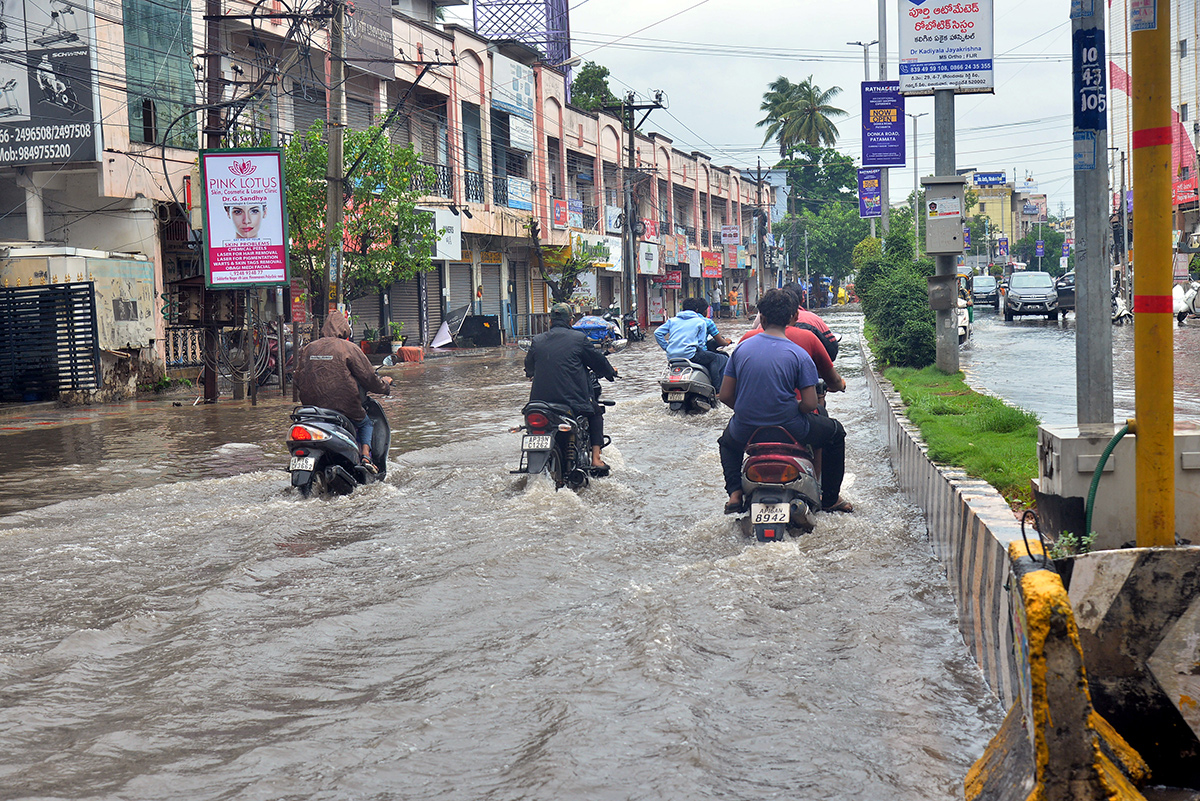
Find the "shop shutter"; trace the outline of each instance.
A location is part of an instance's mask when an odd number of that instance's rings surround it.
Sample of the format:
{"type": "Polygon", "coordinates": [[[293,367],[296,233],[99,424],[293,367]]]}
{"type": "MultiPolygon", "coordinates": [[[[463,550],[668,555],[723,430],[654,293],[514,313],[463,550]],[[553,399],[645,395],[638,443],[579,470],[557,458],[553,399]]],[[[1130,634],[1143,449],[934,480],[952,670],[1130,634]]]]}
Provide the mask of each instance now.
{"type": "Polygon", "coordinates": [[[529,268],[527,262],[510,261],[510,275],[515,285],[516,303],[516,312],[519,319],[528,314],[530,305],[529,300],[529,268]]]}
{"type": "MultiPolygon", "coordinates": [[[[293,118],[296,134],[306,134],[314,122],[326,120],[326,99],[324,91],[308,87],[304,91],[296,90],[291,95],[293,118]]],[[[299,82],[293,81],[296,86],[300,86],[299,82]]]]}
{"type": "Polygon", "coordinates": [[[500,265],[481,265],[481,282],[483,286],[482,313],[486,315],[502,315],[503,288],[501,282],[501,272],[500,265]]]}
{"type": "Polygon", "coordinates": [[[428,305],[428,321],[427,338],[431,341],[439,329],[443,320],[443,306],[444,300],[442,292],[443,281],[442,275],[445,265],[434,269],[426,274],[428,305]]]}
{"type": "Polygon", "coordinates": [[[379,329],[380,325],[380,314],[381,302],[380,293],[374,291],[350,302],[350,311],[353,335],[356,341],[363,339],[363,332],[366,328],[379,329]]]}
{"type": "Polygon", "coordinates": [[[468,263],[453,263],[449,265],[450,289],[450,296],[449,309],[453,310],[472,303],[475,297],[474,288],[472,284],[472,266],[468,263]]]}
{"type": "Polygon", "coordinates": [[[347,97],[347,124],[350,129],[356,131],[366,131],[372,124],[374,117],[374,107],[372,103],[347,97]]]}
{"type": "Polygon", "coordinates": [[[416,343],[420,340],[418,280],[414,278],[394,283],[390,289],[392,320],[405,323],[401,334],[408,337],[410,343],[416,343]]]}
{"type": "Polygon", "coordinates": [[[540,270],[535,267],[530,270],[530,314],[543,314],[548,312],[548,306],[549,294],[544,279],[542,278],[540,270]]]}

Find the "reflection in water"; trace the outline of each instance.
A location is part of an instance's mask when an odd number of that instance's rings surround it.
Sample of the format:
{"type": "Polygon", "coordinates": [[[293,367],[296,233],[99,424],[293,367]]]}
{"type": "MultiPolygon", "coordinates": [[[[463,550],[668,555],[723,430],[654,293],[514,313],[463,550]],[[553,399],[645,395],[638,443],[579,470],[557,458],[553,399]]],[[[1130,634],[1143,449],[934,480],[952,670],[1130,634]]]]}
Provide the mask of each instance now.
{"type": "Polygon", "coordinates": [[[963,776],[1003,718],[957,633],[955,606],[927,547],[922,516],[899,496],[857,359],[857,316],[844,314],[831,321],[847,335],[838,361],[852,388],[828,402],[849,431],[847,495],[856,514],[821,517],[816,531],[799,541],[755,547],[720,510],[724,499],[715,441],[729,411],[688,418],[669,415],[655,389],[662,355],[649,341],[613,357],[625,379],[604,388],[619,404],[609,412],[613,474],[578,494],[554,489],[544,477],[513,476],[520,436],[508,433],[528,392],[516,354],[434,361],[402,372],[387,411],[400,435],[386,481],[344,498],[302,500],[287,487],[280,436],[289,403],[195,409],[156,405],[97,422],[5,438],[52,446],[55,475],[81,470],[99,476],[98,490],[52,505],[0,517],[0,570],[7,626],[0,630],[0,750],[4,776],[0,798],[126,799],[425,798],[760,799],[765,797],[939,799],[960,795],[963,776]]]}

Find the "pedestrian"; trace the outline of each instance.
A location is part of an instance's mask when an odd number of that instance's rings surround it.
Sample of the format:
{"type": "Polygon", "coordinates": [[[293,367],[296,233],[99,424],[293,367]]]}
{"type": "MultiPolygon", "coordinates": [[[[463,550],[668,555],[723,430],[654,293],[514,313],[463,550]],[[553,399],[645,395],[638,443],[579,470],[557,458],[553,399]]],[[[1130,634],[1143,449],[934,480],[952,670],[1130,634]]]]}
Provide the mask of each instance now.
{"type": "Polygon", "coordinates": [[[736,286],[732,286],[729,291],[727,296],[731,317],[738,318],[738,306],[739,294],[736,286]]]}

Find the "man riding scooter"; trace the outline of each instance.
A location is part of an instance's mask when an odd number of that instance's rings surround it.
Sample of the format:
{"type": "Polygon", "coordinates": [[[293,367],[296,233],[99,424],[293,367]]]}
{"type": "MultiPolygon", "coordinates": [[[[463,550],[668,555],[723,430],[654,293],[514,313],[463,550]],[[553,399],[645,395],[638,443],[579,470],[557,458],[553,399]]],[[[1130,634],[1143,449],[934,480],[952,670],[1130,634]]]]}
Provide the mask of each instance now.
{"type": "Polygon", "coordinates": [[[705,367],[710,376],[713,387],[719,387],[728,357],[723,353],[708,350],[707,345],[710,338],[714,339],[718,346],[730,345],[730,340],[721,335],[715,323],[704,315],[709,304],[704,298],[688,298],[683,301],[683,311],[656,329],[655,338],[660,347],[666,352],[668,359],[686,359],[705,367]]]}

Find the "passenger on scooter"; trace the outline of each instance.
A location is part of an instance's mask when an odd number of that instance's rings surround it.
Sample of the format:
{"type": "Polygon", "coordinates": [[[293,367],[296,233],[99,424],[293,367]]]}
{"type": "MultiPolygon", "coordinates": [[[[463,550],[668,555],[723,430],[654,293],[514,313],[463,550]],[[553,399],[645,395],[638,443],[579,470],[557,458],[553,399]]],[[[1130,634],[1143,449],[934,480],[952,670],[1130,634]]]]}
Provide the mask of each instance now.
{"type": "Polygon", "coordinates": [[[718,441],[726,491],[730,494],[724,512],[734,515],[742,510],[741,465],[746,445],[758,427],[781,426],[799,442],[822,450],[822,508],[826,511],[852,512],[854,508],[840,496],[845,464],[845,430],[838,420],[813,413],[818,407],[816,388],[818,373],[809,354],[786,337],[786,327],[797,318],[797,298],[789,292],[773,288],[763,295],[758,305],[764,325],[764,332],[743,342],[734,352],[726,368],[719,395],[720,400],[735,411],[718,441]],[[800,393],[800,401],[795,400],[797,389],[800,393]]]}
{"type": "MultiPolygon", "coordinates": [[[[814,361],[818,374],[826,383],[829,392],[845,392],[846,384],[834,366],[825,344],[812,329],[793,324],[786,327],[786,337],[805,350],[814,361]]],[[[763,332],[762,326],[753,328],[740,338],[739,345],[751,337],[763,332]]],[[[797,285],[791,284],[784,287],[784,291],[790,292],[800,303],[799,290],[791,288],[797,285]]]]}
{"type": "Polygon", "coordinates": [[[719,387],[728,358],[725,354],[707,349],[707,344],[710,337],[720,346],[729,345],[731,341],[721,335],[715,323],[704,316],[709,304],[704,298],[688,298],[683,301],[683,311],[660,326],[655,331],[655,340],[666,353],[668,359],[687,359],[706,368],[714,387],[719,387]]]}
{"type": "Polygon", "coordinates": [[[598,381],[593,388],[593,375],[613,381],[618,375],[603,353],[594,347],[586,334],[571,327],[572,310],[569,305],[560,303],[553,306],[550,313],[551,329],[533,338],[524,362],[525,375],[533,381],[529,400],[568,406],[573,413],[588,418],[592,457],[593,475],[606,475],[609,468],[602,460],[601,452],[604,440],[603,417],[604,407],[598,403],[598,381]]]}
{"type": "Polygon", "coordinates": [[[300,352],[295,377],[300,403],[336,410],[342,413],[355,424],[357,441],[362,452],[362,465],[370,474],[378,472],[371,458],[370,448],[374,424],[362,405],[362,398],[366,392],[389,394],[392,378],[379,376],[361,349],[350,342],[352,332],[346,317],[335,311],[328,316],[322,328],[322,337],[308,344],[300,352]]]}
{"type": "MultiPolygon", "coordinates": [[[[830,330],[828,326],[820,316],[803,307],[803,300],[805,296],[805,288],[796,282],[791,282],[782,287],[792,293],[801,301],[795,326],[812,331],[823,343],[831,361],[836,359],[838,353],[840,336],[830,330]]],[[[756,316],[751,325],[752,329],[761,327],[761,316],[756,316]]]]}

